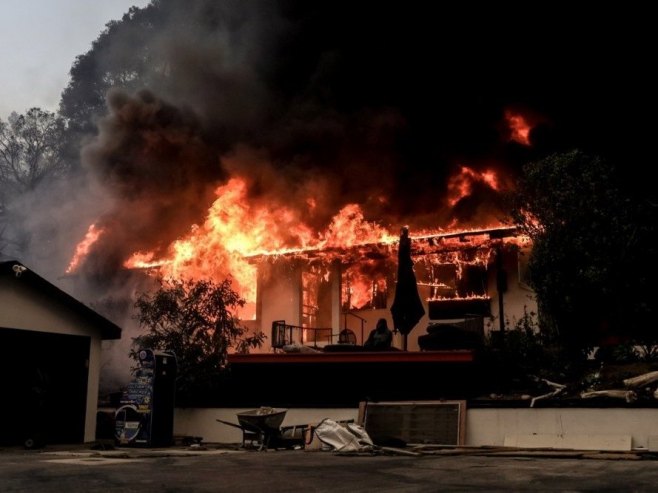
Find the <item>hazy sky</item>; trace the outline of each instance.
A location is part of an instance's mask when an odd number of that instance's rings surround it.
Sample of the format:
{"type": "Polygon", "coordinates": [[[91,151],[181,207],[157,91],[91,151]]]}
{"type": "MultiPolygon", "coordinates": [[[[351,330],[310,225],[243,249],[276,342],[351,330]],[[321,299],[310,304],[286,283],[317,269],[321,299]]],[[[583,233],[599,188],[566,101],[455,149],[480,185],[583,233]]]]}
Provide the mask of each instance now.
{"type": "Polygon", "coordinates": [[[70,68],[76,56],[84,53],[90,49],[92,43],[110,20],[120,19],[131,6],[144,7],[151,0],[0,0],[0,118],[5,119],[13,110],[21,113],[34,105],[54,112],[57,108],[60,95],[68,82],[70,68]]]}

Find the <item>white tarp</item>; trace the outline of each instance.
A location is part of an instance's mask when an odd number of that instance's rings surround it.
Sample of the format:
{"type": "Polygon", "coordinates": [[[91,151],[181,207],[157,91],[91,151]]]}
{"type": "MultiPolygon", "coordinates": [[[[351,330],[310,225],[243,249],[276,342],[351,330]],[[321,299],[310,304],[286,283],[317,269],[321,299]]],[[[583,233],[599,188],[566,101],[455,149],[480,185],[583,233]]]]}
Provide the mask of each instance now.
{"type": "Polygon", "coordinates": [[[315,430],[316,435],[321,442],[331,447],[333,450],[341,452],[360,452],[373,450],[374,445],[368,434],[362,426],[354,423],[349,423],[345,425],[340,424],[333,420],[326,418],[319,423],[315,430]]]}

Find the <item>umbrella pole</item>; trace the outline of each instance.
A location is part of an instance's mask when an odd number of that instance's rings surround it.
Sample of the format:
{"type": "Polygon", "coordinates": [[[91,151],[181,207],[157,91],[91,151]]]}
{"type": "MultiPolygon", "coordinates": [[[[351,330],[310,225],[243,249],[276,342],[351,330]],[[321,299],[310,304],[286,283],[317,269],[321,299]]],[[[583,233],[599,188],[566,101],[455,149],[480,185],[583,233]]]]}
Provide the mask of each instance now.
{"type": "Polygon", "coordinates": [[[403,337],[403,350],[406,351],[407,349],[407,334],[404,334],[403,337]]]}

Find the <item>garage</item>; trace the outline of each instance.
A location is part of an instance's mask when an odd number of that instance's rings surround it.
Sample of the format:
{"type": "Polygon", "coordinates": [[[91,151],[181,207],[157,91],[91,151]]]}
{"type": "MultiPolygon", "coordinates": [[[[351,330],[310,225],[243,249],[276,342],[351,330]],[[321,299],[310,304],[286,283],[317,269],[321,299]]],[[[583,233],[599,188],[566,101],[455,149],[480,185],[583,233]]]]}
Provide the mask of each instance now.
{"type": "Polygon", "coordinates": [[[37,446],[48,444],[82,443],[95,440],[96,415],[100,367],[101,340],[121,338],[121,329],[116,325],[35,273],[17,261],[0,262],[0,394],[0,445],[18,445],[37,446]]]}

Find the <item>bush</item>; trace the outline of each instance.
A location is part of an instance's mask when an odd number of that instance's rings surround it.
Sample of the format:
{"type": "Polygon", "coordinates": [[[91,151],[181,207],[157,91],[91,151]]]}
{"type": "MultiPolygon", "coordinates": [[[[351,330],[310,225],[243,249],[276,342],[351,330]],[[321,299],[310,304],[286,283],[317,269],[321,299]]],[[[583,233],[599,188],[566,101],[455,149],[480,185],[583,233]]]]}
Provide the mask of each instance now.
{"type": "Polygon", "coordinates": [[[136,318],[147,333],[133,339],[133,346],[130,356],[136,360],[140,348],[147,348],[172,352],[177,356],[178,372],[176,388],[179,399],[188,399],[196,394],[214,391],[225,374],[228,353],[232,351],[244,353],[261,345],[266,336],[261,332],[250,335],[233,314],[237,307],[243,306],[245,302],[231,287],[231,283],[228,279],[218,284],[208,280],[194,281],[169,280],[161,282],[161,287],[152,294],[144,293],[139,296],[135,305],[138,311],[136,318]]]}

